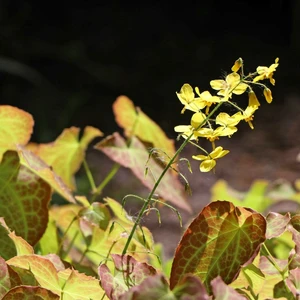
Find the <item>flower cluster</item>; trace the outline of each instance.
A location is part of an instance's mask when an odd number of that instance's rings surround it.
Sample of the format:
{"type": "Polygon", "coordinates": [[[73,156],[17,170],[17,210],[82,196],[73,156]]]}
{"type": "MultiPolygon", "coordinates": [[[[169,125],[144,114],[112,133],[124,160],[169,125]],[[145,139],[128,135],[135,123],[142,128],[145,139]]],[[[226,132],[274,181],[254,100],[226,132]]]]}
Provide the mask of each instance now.
{"type": "Polygon", "coordinates": [[[231,69],[231,73],[227,75],[225,79],[211,80],[210,85],[212,89],[217,91],[216,95],[212,95],[209,91],[200,92],[198,87],[193,88],[188,84],[184,84],[177,96],[183,106],[181,113],[183,113],[187,110],[194,112],[189,125],[178,125],[173,129],[182,137],[200,149],[205,155],[201,154],[192,156],[193,159],[202,161],[200,165],[200,171],[205,172],[213,170],[216,165],[216,159],[220,158],[228,154],[229,150],[225,150],[220,146],[216,147],[215,141],[222,137],[230,137],[238,130],[237,125],[243,120],[248,123],[251,129],[255,129],[252,123],[255,111],[259,108],[260,104],[254,90],[254,86],[263,89],[263,95],[268,103],[272,103],[272,91],[264,84],[261,81],[268,79],[272,85],[276,85],[273,76],[279,64],[279,60],[277,57],[274,64],[269,67],[263,66],[257,67],[256,71],[244,76],[243,61],[240,57],[235,62],[231,69]],[[241,95],[248,92],[248,107],[242,108],[230,100],[235,95],[241,95]],[[219,112],[223,102],[233,106],[237,111],[231,116],[225,112],[219,112]],[[208,152],[198,144],[200,138],[207,138],[212,144],[212,151],[208,152]],[[212,117],[216,111],[219,114],[213,119],[212,117]]]}

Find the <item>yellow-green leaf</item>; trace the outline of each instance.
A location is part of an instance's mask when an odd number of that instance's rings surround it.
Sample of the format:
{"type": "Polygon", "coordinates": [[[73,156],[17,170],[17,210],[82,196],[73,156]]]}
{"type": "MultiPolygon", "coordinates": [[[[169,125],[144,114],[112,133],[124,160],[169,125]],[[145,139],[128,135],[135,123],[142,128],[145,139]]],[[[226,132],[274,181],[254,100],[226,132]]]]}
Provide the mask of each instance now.
{"type": "Polygon", "coordinates": [[[134,106],[133,102],[126,96],[119,96],[116,100],[113,105],[113,109],[115,116],[116,121],[119,126],[123,128],[126,136],[130,136],[135,135],[141,140],[153,144],[154,148],[157,148],[165,152],[168,156],[172,157],[175,152],[174,140],[169,139],[161,128],[139,108],[134,106]]]}
{"type": "Polygon", "coordinates": [[[89,144],[94,138],[99,137],[104,135],[100,130],[90,126],[87,126],[84,130],[83,137],[79,140],[79,135],[80,129],[76,127],[66,128],[57,139],[53,142],[45,144],[41,144],[38,146],[37,153],[47,164],[51,166],[56,173],[61,177],[68,187],[72,190],[76,189],[75,185],[74,176],[79,169],[84,159],[86,150],[89,144]]]}
{"type": "Polygon", "coordinates": [[[30,139],[33,130],[34,122],[32,116],[28,113],[22,110],[12,106],[6,105],[1,105],[0,108],[0,162],[4,153],[8,150],[16,150],[17,145],[26,145],[30,139]]]}

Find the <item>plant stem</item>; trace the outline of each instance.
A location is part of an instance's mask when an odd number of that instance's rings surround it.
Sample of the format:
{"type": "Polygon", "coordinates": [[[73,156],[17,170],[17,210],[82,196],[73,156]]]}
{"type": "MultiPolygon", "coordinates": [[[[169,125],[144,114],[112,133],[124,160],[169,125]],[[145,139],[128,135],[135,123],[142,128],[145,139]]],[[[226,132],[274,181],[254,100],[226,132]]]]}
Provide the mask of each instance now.
{"type": "MultiPolygon", "coordinates": [[[[184,141],[175,153],[173,157],[170,160],[155,183],[153,188],[148,196],[148,197],[141,209],[133,226],[126,243],[122,252],[122,255],[125,255],[132,239],[136,229],[139,224],[142,217],[146,209],[149,205],[156,190],[164,176],[177,157],[188,143],[189,143],[189,141],[193,135],[193,133],[191,133],[189,137],[184,140],[184,141]]],[[[224,102],[219,102],[216,106],[209,114],[206,118],[198,127],[196,130],[205,124],[210,117],[216,112],[223,103],[224,102]]]]}
{"type": "Polygon", "coordinates": [[[97,196],[100,195],[105,186],[108,184],[115,175],[121,166],[119,163],[115,163],[112,168],[108,174],[98,187],[95,187],[95,189],[92,197],[90,202],[93,203],[96,199],[97,196]]]}
{"type": "Polygon", "coordinates": [[[95,182],[93,178],[92,174],[85,158],[84,157],[83,164],[84,168],[88,179],[93,192],[96,191],[96,187],[95,182]]]}

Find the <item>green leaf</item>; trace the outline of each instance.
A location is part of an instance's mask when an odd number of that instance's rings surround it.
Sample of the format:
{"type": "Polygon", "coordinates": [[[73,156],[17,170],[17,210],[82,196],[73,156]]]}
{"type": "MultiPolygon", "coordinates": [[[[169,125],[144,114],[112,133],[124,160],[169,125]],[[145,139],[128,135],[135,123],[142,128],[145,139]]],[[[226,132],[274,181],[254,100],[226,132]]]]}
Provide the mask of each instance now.
{"type": "Polygon", "coordinates": [[[48,221],[48,205],[51,195],[51,187],[42,179],[31,171],[20,164],[18,154],[13,151],[7,151],[4,155],[0,167],[0,180],[2,183],[2,187],[0,193],[0,214],[5,220],[8,227],[15,231],[17,235],[25,239],[29,244],[34,245],[42,236],[46,228],[48,221]]]}
{"type": "Polygon", "coordinates": [[[36,286],[17,286],[12,289],[6,294],[2,300],[12,300],[19,299],[28,300],[32,299],[47,300],[58,300],[60,299],[59,295],[56,294],[44,288],[36,286]]]}
{"type": "Polygon", "coordinates": [[[176,250],[171,273],[170,284],[172,288],[180,281],[185,274],[190,273],[198,276],[205,285],[208,290],[210,290],[210,281],[220,275],[225,283],[230,283],[235,279],[239,272],[241,267],[251,263],[259,251],[261,243],[265,241],[266,223],[265,218],[260,214],[246,208],[236,207],[231,203],[226,201],[215,201],[206,206],[190,225],[185,232],[176,250]]]}
{"type": "MultiPolygon", "coordinates": [[[[156,178],[157,180],[163,171],[162,167],[157,164],[154,159],[150,158],[148,152],[145,147],[137,138],[133,137],[130,147],[128,148],[124,139],[116,132],[99,143],[95,145],[95,148],[105,153],[108,157],[126,168],[130,168],[134,175],[148,188],[152,191],[156,178]],[[150,169],[147,176],[144,175],[147,161],[148,161],[147,167],[150,169]]],[[[181,208],[190,212],[192,210],[186,200],[186,196],[184,191],[184,187],[170,169],[164,177],[156,190],[160,197],[171,202],[181,208]]]]}

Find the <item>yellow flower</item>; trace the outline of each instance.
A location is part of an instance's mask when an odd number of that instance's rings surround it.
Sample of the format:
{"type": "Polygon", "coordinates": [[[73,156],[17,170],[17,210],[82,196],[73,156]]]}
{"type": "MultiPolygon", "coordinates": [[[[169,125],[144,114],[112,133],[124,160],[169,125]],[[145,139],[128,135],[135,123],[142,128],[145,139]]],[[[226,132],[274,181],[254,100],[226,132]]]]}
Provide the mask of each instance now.
{"type": "Polygon", "coordinates": [[[210,142],[214,142],[215,140],[219,139],[220,134],[220,130],[218,131],[214,130],[211,128],[200,128],[200,129],[194,132],[194,134],[198,137],[203,137],[207,138],[210,142]]]}
{"type": "Polygon", "coordinates": [[[240,95],[244,93],[248,87],[248,85],[242,82],[239,74],[238,74],[234,72],[226,76],[225,80],[212,80],[210,83],[211,87],[216,90],[219,90],[218,95],[222,95],[226,98],[230,98],[232,97],[232,93],[238,95],[240,95]]]}
{"type": "Polygon", "coordinates": [[[265,88],[263,92],[266,100],[269,104],[271,103],[273,98],[272,99],[272,94],[270,89],[269,88],[265,88]]]}
{"type": "Polygon", "coordinates": [[[237,59],[231,69],[233,72],[237,72],[241,67],[243,65],[243,61],[242,58],[238,58],[240,59],[237,59]]]}
{"type": "Polygon", "coordinates": [[[195,89],[201,100],[205,105],[206,106],[206,110],[205,113],[208,114],[210,106],[213,104],[221,102],[223,100],[220,97],[216,96],[212,96],[209,91],[205,91],[200,94],[200,93],[199,89],[195,89]]]}
{"type": "Polygon", "coordinates": [[[187,138],[192,134],[191,140],[197,140],[198,138],[199,137],[195,134],[195,130],[199,129],[200,124],[204,125],[204,120],[205,122],[206,117],[203,113],[199,112],[198,113],[194,113],[191,119],[191,125],[179,125],[174,128],[175,132],[181,133],[181,136],[186,139],[187,138]]]}
{"type": "Polygon", "coordinates": [[[252,106],[249,106],[242,112],[243,113],[239,112],[232,116],[232,117],[236,118],[240,118],[240,120],[245,120],[249,125],[251,129],[254,129],[254,127],[252,123],[252,121],[254,117],[254,113],[258,108],[258,106],[256,105],[252,106]]]}
{"type": "Polygon", "coordinates": [[[221,127],[219,127],[215,130],[219,135],[220,136],[230,136],[237,131],[237,127],[235,127],[240,121],[241,120],[239,116],[239,115],[234,114],[236,115],[231,116],[226,113],[222,112],[216,117],[215,123],[219,125],[221,125],[221,127]]]}
{"type": "Polygon", "coordinates": [[[218,159],[228,154],[230,152],[227,150],[223,150],[223,148],[219,146],[220,147],[217,147],[208,155],[207,156],[203,155],[196,155],[192,156],[193,159],[203,161],[200,165],[200,171],[203,172],[208,172],[213,169],[216,165],[216,159],[218,159]]]}
{"type": "Polygon", "coordinates": [[[261,66],[257,67],[257,72],[259,75],[254,78],[253,81],[254,82],[261,81],[259,80],[269,79],[272,85],[275,85],[275,80],[273,77],[274,71],[275,73],[277,66],[278,68],[279,62],[279,58],[276,58],[275,63],[270,66],[271,67],[261,66]]]}
{"type": "Polygon", "coordinates": [[[178,94],[176,91],[177,96],[182,104],[184,105],[184,107],[181,112],[182,114],[187,109],[193,111],[193,112],[197,112],[201,109],[205,107],[205,104],[199,97],[195,98],[195,93],[194,95],[193,88],[188,84],[184,84],[181,88],[180,92],[178,94]]]}

